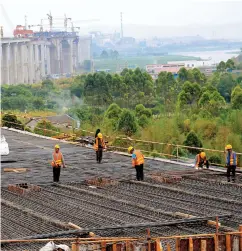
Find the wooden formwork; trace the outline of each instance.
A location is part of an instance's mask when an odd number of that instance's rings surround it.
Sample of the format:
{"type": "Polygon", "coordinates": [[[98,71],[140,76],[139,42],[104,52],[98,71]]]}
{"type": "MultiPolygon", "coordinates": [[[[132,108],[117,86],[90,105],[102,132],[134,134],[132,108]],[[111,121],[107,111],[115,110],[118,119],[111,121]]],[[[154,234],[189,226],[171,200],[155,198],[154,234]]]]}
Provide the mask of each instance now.
{"type": "Polygon", "coordinates": [[[234,232],[211,234],[203,234],[180,236],[169,236],[165,237],[153,238],[148,234],[146,238],[124,238],[120,237],[108,238],[99,237],[91,238],[65,238],[43,239],[17,240],[1,240],[1,244],[14,243],[18,244],[22,243],[31,243],[55,241],[62,242],[70,242],[72,251],[242,251],[242,225],[241,225],[238,232],[234,232]]]}
{"type": "Polygon", "coordinates": [[[82,241],[80,238],[78,242],[72,242],[72,251],[90,250],[91,251],[242,251],[242,226],[239,227],[239,232],[235,232],[223,234],[205,234],[201,235],[181,236],[160,237],[155,239],[151,238],[143,239],[134,239],[124,240],[116,238],[115,240],[91,241],[82,241]],[[95,245],[95,248],[87,249],[84,247],[88,244],[95,245]],[[96,249],[97,245],[99,245],[100,249],[96,249]],[[173,242],[172,246],[168,241],[173,242]]]}

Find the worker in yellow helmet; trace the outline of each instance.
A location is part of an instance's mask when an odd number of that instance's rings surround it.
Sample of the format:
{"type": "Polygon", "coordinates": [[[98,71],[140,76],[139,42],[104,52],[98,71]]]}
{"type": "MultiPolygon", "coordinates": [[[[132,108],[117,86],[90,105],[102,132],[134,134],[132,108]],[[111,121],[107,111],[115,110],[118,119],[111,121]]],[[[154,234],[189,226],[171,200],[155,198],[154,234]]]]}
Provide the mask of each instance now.
{"type": "Polygon", "coordinates": [[[94,145],[94,149],[96,152],[96,157],[97,163],[101,163],[103,154],[103,150],[107,148],[106,147],[105,143],[103,139],[103,135],[99,132],[97,135],[97,137],[95,139],[94,145]]]}
{"type": "Polygon", "coordinates": [[[143,181],[144,177],[143,169],[144,161],[144,157],[142,153],[138,150],[134,150],[134,149],[131,145],[128,149],[128,154],[129,152],[132,156],[132,168],[133,166],[136,170],[136,177],[138,181],[143,181]]]}
{"type": "Polygon", "coordinates": [[[205,164],[207,169],[209,168],[209,162],[206,157],[206,153],[202,151],[200,153],[196,155],[196,159],[195,168],[197,169],[201,168],[202,169],[205,164]]]}
{"type": "Polygon", "coordinates": [[[60,147],[57,143],[57,145],[55,145],[53,154],[52,155],[52,162],[51,162],[53,169],[53,181],[55,182],[59,182],[61,167],[62,165],[64,169],[65,168],[65,164],[64,160],[63,155],[60,151],[60,147]]]}
{"type": "Polygon", "coordinates": [[[230,181],[231,171],[232,173],[232,182],[235,182],[235,175],[237,163],[237,158],[236,154],[232,149],[232,145],[228,144],[227,146],[226,144],[225,150],[227,151],[226,158],[227,175],[227,181],[230,182],[230,181]]]}

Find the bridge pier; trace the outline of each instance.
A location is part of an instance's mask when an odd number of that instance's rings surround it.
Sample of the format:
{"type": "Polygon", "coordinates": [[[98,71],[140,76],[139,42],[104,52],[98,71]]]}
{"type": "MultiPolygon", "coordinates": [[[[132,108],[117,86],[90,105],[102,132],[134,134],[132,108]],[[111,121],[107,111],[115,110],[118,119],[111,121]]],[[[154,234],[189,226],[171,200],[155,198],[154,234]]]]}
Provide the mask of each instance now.
{"type": "Polygon", "coordinates": [[[28,83],[30,84],[42,81],[47,75],[56,74],[62,74],[66,73],[73,74],[77,71],[80,65],[82,65],[85,60],[91,60],[91,55],[90,51],[91,37],[81,38],[77,36],[70,37],[51,37],[47,40],[41,38],[37,39],[29,38],[2,38],[1,43],[1,84],[11,84],[11,85],[23,83],[28,83]]]}

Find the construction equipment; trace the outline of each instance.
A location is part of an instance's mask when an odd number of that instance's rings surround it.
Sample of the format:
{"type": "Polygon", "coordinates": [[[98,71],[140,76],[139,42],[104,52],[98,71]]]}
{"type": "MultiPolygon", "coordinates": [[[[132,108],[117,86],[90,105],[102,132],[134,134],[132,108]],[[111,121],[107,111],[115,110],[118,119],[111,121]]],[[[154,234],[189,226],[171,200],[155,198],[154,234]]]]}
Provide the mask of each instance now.
{"type": "Polygon", "coordinates": [[[33,35],[33,30],[26,30],[24,26],[20,25],[17,25],[16,28],[13,33],[14,37],[20,37],[25,38],[34,36],[33,35]]]}

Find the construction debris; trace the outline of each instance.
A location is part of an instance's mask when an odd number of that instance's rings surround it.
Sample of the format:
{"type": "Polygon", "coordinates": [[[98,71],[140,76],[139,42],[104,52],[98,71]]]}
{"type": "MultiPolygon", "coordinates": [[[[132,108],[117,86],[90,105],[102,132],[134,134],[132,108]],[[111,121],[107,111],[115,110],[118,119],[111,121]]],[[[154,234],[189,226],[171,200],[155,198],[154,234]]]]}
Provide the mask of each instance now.
{"type": "Polygon", "coordinates": [[[60,244],[62,245],[57,245],[53,242],[52,241],[48,243],[44,246],[44,247],[39,250],[42,251],[70,251],[70,248],[66,245],[60,244]]]}
{"type": "Polygon", "coordinates": [[[32,192],[37,192],[41,191],[41,187],[35,185],[24,183],[21,184],[11,185],[8,186],[8,190],[12,192],[17,193],[21,195],[25,195],[32,192]]]}
{"type": "Polygon", "coordinates": [[[26,168],[4,168],[3,171],[6,172],[11,172],[20,173],[27,172],[28,169],[26,168]]]}

